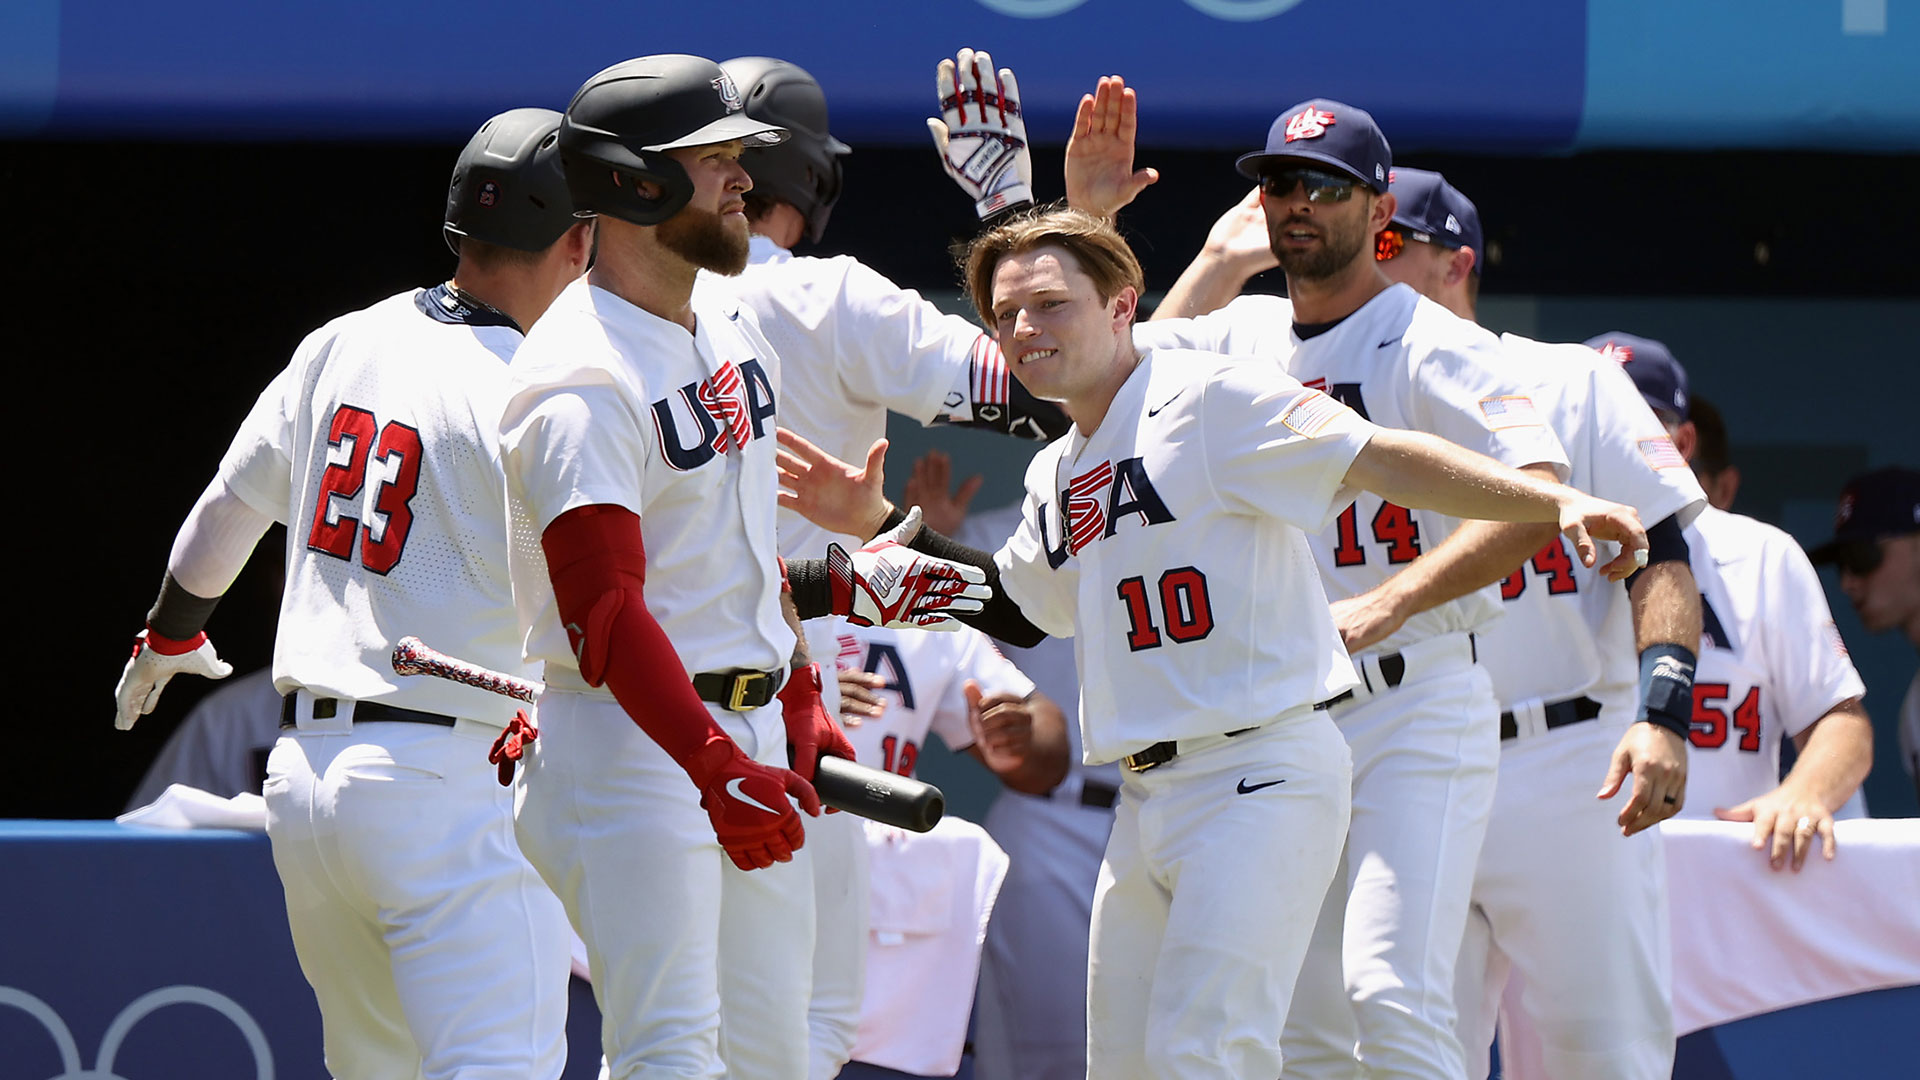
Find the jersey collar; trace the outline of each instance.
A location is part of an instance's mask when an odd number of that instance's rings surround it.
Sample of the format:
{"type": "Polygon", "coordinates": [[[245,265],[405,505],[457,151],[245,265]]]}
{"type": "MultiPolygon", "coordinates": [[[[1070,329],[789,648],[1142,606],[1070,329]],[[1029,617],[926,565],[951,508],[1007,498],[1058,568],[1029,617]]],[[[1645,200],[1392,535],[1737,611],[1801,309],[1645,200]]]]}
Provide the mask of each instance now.
{"type": "Polygon", "coordinates": [[[444,282],[429,289],[420,290],[414,297],[416,307],[429,317],[443,323],[476,326],[502,326],[524,333],[513,319],[448,282],[444,282]]]}
{"type": "Polygon", "coordinates": [[[755,234],[750,237],[749,264],[754,265],[766,263],[780,263],[792,260],[794,256],[790,250],[779,245],[765,235],[755,234]]]}

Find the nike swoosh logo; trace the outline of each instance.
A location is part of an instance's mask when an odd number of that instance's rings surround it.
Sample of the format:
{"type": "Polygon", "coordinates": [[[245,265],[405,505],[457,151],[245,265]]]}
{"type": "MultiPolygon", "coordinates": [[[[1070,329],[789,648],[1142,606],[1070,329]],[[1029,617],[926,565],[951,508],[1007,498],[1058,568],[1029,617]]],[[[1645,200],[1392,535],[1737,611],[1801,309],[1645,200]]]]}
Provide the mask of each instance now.
{"type": "Polygon", "coordinates": [[[1397,337],[1380,343],[1375,348],[1387,348],[1398,344],[1401,338],[1397,337]]]}
{"type": "Polygon", "coordinates": [[[775,810],[766,806],[743,792],[742,786],[746,777],[736,777],[726,783],[725,788],[730,796],[746,804],[771,814],[778,814],[775,810]]]}
{"type": "Polygon", "coordinates": [[[1157,407],[1152,408],[1148,410],[1147,415],[1151,417],[1155,416],[1174,401],[1178,399],[1184,392],[1184,386],[1180,391],[1157,407]]]}
{"type": "Polygon", "coordinates": [[[1236,790],[1238,794],[1250,794],[1266,788],[1285,783],[1284,779],[1265,782],[1251,785],[1250,786],[1244,777],[1238,784],[1236,790]]]}

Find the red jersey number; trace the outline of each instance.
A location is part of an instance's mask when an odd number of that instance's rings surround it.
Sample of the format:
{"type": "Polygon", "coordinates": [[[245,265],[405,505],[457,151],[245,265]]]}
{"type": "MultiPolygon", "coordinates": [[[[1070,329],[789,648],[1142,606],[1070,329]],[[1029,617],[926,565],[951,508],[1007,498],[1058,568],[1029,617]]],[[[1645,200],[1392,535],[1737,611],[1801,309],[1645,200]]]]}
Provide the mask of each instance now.
{"type": "Polygon", "coordinates": [[[387,575],[401,559],[413,519],[410,503],[417,492],[423,447],[417,430],[394,420],[380,429],[372,412],[345,404],[338,407],[329,426],[329,448],[344,453],[345,461],[328,464],[321,476],[307,548],[351,562],[358,540],[362,565],[376,573],[387,575]],[[373,504],[375,518],[364,525],[352,512],[368,479],[375,484],[373,504]],[[329,510],[336,511],[330,523],[329,510]]]}
{"type": "MultiPolygon", "coordinates": [[[[1408,509],[1384,501],[1369,522],[1374,541],[1386,547],[1386,557],[1389,564],[1398,565],[1412,562],[1422,553],[1419,525],[1408,509]]],[[[1349,505],[1336,519],[1335,565],[1341,567],[1362,565],[1367,562],[1367,554],[1359,533],[1357,505],[1349,505]]]]}

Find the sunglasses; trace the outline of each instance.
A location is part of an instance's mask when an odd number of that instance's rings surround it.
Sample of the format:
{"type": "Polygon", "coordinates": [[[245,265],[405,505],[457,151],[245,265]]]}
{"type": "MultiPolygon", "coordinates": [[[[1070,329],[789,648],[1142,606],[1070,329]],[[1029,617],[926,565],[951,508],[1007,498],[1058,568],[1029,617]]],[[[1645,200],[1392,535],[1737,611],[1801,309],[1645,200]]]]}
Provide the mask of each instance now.
{"type": "Polygon", "coordinates": [[[1311,168],[1292,168],[1262,174],[1261,185],[1264,194],[1271,197],[1289,196],[1297,185],[1304,185],[1308,201],[1312,203],[1335,203],[1349,200],[1360,182],[1355,178],[1311,168]]]}
{"type": "Polygon", "coordinates": [[[1842,571],[1858,577],[1865,577],[1874,573],[1881,566],[1885,556],[1884,546],[1879,541],[1861,541],[1843,545],[1834,552],[1834,563],[1842,571]]]}

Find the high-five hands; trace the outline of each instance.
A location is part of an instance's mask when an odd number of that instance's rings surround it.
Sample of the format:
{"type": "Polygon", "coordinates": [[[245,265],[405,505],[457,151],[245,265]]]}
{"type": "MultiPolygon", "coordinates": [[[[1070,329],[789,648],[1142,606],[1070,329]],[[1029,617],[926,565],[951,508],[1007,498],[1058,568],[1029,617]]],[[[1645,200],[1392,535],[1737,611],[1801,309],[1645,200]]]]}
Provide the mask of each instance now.
{"type": "Polygon", "coordinates": [[[936,78],[942,118],[929,118],[927,124],[948,175],[975,200],[977,214],[983,220],[1008,209],[1032,204],[1032,166],[1017,82],[1010,68],[994,69],[990,54],[962,47],[955,59],[940,61],[936,78]]]}

